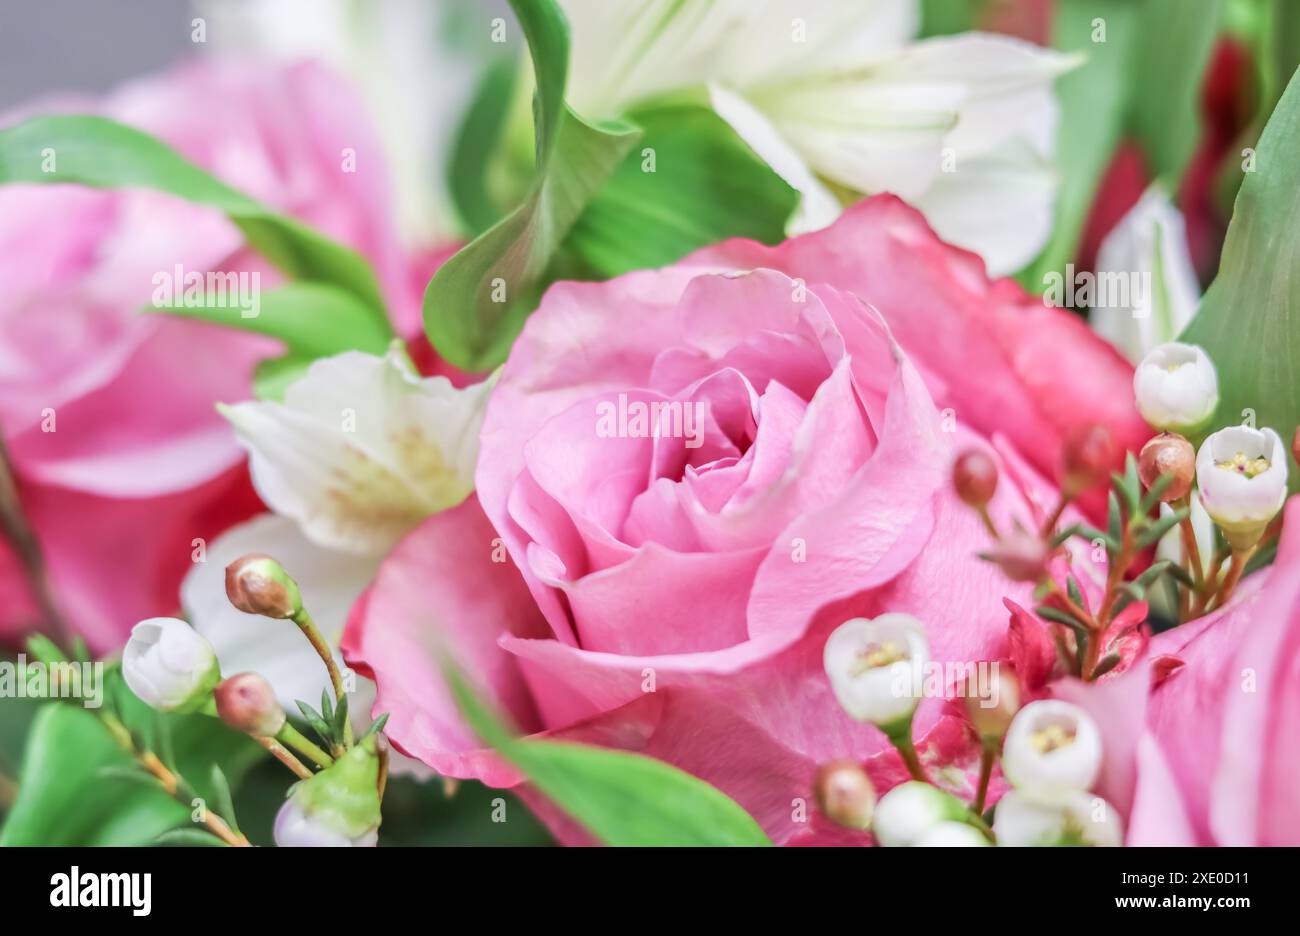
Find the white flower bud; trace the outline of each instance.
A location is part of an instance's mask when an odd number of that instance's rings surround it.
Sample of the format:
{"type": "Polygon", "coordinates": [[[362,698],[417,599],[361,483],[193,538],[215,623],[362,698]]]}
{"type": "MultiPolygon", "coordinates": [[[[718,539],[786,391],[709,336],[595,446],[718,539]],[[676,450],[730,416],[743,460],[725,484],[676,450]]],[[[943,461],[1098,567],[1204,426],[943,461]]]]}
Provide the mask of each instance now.
{"type": "Polygon", "coordinates": [[[376,736],[370,734],[323,770],[295,785],[275,819],[274,838],[279,847],[372,847],[377,844],[379,827],[382,819],[378,785],[380,769],[379,743],[376,736]]]}
{"type": "Polygon", "coordinates": [[[976,828],[963,822],[945,821],[933,827],[914,843],[918,847],[986,847],[991,845],[987,837],[976,828]]]}
{"type": "Polygon", "coordinates": [[[929,658],[928,645],[922,624],[909,614],[887,613],[874,619],[856,618],[843,623],[829,636],[824,649],[824,666],[837,700],[853,718],[889,729],[908,722],[919,701],[923,685],[923,670],[929,658]]]}
{"type": "Polygon", "coordinates": [[[1078,844],[1102,847],[1119,847],[1123,841],[1122,821],[1110,804],[1100,797],[1082,792],[1071,793],[1059,803],[1041,803],[1014,790],[1006,792],[996,806],[994,832],[999,846],[1024,847],[1046,847],[1067,844],[1078,844]]]}
{"type": "Polygon", "coordinates": [[[1157,429],[1188,434],[1203,428],[1213,415],[1219,403],[1218,383],[1215,367],[1203,349],[1198,346],[1173,342],[1156,347],[1145,356],[1134,372],[1134,390],[1137,406],[1144,419],[1157,429]]]}
{"type": "Polygon", "coordinates": [[[1100,734],[1094,721],[1083,709],[1070,703],[1054,700],[1040,700],[1025,706],[1012,721],[1005,740],[1003,752],[1003,771],[1010,783],[1027,797],[1042,802],[1057,802],[1074,792],[1087,790],[1095,780],[1101,764],[1102,749],[1100,734]]]}
{"type": "Polygon", "coordinates": [[[378,839],[378,828],[366,830],[359,837],[351,838],[340,828],[329,821],[329,817],[309,814],[292,798],[284,803],[276,816],[273,834],[277,847],[375,847],[378,839]]]}
{"type": "Polygon", "coordinates": [[[916,845],[933,829],[943,823],[960,821],[968,814],[965,805],[953,796],[927,783],[920,781],[909,781],[892,788],[877,804],[872,827],[876,840],[884,847],[903,847],[916,845]]]}
{"type": "Polygon", "coordinates": [[[202,706],[210,697],[220,678],[219,662],[211,645],[185,622],[174,618],[161,617],[143,620],[135,625],[122,654],[122,674],[128,686],[136,696],[155,709],[163,711],[192,711],[202,706]]]}
{"type": "Polygon", "coordinates": [[[1232,426],[1209,435],[1198,452],[1196,467],[1200,498],[1207,513],[1224,531],[1226,537],[1234,548],[1243,549],[1254,545],[1268,524],[1282,507],[1287,495],[1287,453],[1278,434],[1272,429],[1256,429],[1245,426],[1232,426]]]}

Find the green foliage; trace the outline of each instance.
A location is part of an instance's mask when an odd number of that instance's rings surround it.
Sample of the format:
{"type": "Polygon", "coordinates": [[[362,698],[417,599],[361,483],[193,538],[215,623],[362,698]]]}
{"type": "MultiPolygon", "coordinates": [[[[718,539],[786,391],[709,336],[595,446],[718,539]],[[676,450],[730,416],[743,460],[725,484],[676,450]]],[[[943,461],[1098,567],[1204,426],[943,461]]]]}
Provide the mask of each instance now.
{"type": "Polygon", "coordinates": [[[534,786],[608,846],[750,846],[771,844],[756,821],[728,796],[708,784],[658,760],[635,754],[565,742],[517,739],[474,694],[457,671],[448,667],[445,673],[462,712],[475,732],[521,770],[534,786]]]}
{"type": "MultiPolygon", "coordinates": [[[[1244,175],[1226,238],[1218,275],[1181,339],[1204,347],[1218,370],[1221,400],[1212,425],[1236,424],[1252,414],[1256,425],[1272,427],[1287,441],[1300,421],[1300,373],[1294,364],[1300,357],[1300,238],[1295,237],[1295,219],[1300,216],[1300,166],[1295,157],[1300,150],[1300,80],[1293,76],[1262,134],[1256,150],[1255,170],[1244,175]]],[[[1300,472],[1293,463],[1289,477],[1292,492],[1300,488],[1300,472]]]]}

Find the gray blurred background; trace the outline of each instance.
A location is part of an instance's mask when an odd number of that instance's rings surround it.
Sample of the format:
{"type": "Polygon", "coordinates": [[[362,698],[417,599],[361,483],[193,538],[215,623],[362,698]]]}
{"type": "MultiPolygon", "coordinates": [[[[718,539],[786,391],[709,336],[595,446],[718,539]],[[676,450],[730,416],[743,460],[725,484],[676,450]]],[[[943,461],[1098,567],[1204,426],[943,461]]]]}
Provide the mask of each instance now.
{"type": "Polygon", "coordinates": [[[190,38],[191,22],[195,14],[188,0],[0,0],[0,110],[7,109],[42,94],[61,91],[88,92],[102,91],[126,78],[160,68],[196,50],[190,38]]]}

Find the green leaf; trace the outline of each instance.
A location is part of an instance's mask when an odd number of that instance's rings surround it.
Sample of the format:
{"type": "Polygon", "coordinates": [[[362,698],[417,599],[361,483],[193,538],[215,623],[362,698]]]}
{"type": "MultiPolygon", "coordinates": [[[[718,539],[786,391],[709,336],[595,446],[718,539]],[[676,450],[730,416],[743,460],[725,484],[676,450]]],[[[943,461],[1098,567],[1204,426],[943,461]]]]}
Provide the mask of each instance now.
{"type": "Polygon", "coordinates": [[[1060,182],[1053,233],[1039,258],[1019,279],[1029,291],[1041,291],[1046,275],[1061,271],[1074,257],[1098,185],[1120,139],[1124,116],[1129,49],[1139,12],[1133,0],[1058,0],[1054,11],[1053,45],[1060,50],[1086,53],[1085,64],[1058,78],[1054,87],[1061,111],[1056,150],[1060,182]],[[1095,20],[1105,21],[1106,42],[1094,42],[1095,20]]]}
{"type": "Polygon", "coordinates": [[[1062,624],[1078,632],[1084,628],[1083,623],[1077,620],[1073,615],[1048,605],[1041,605],[1034,610],[1042,618],[1062,624]]]}
{"type": "Polygon", "coordinates": [[[540,279],[572,225],[636,141],[639,132],[623,124],[600,128],[587,123],[564,104],[569,42],[567,22],[554,0],[512,0],[512,6],[528,41],[535,73],[534,122],[537,155],[535,184],[523,203],[444,263],[431,280],[424,296],[424,324],[430,341],[443,357],[464,370],[484,370],[501,363],[539,295],[540,279]]]}
{"type": "Polygon", "coordinates": [[[308,724],[326,746],[331,746],[333,741],[331,728],[322,715],[306,703],[300,700],[296,700],[297,706],[308,724]]]}
{"type": "Polygon", "coordinates": [[[1123,533],[1123,521],[1118,496],[1113,488],[1108,494],[1108,539],[1120,543],[1123,533]]]}
{"type": "MultiPolygon", "coordinates": [[[[96,712],[66,701],[42,704],[29,730],[19,778],[18,796],[0,833],[0,845],[144,845],[166,830],[190,823],[191,805],[169,796],[156,781],[148,783],[131,778],[140,772],[135,760],[120,746],[96,712]]],[[[218,798],[210,782],[212,765],[219,762],[234,785],[252,765],[266,757],[262,749],[250,739],[231,730],[215,718],[197,715],[162,715],[174,745],[174,761],[184,777],[192,783],[194,795],[214,804],[218,798]]],[[[105,671],[105,711],[116,711],[128,729],[138,733],[152,724],[154,713],[126,688],[116,667],[105,671]]]]}
{"type": "Polygon", "coordinates": [[[920,34],[922,38],[967,32],[975,30],[977,17],[988,0],[921,0],[921,29],[920,34]]]}
{"type": "Polygon", "coordinates": [[[154,838],[152,844],[160,846],[217,847],[228,847],[225,842],[214,835],[196,828],[180,827],[165,832],[154,838]]]}
{"type": "Polygon", "coordinates": [[[335,286],[313,282],[292,282],[261,294],[256,317],[245,317],[242,310],[229,304],[223,297],[212,295],[188,304],[181,300],[171,305],[146,307],[146,311],[155,311],[203,320],[276,338],[284,342],[290,352],[309,358],[333,355],[348,350],[359,350],[378,355],[384,354],[393,336],[392,329],[356,296],[335,286]]]}
{"type": "Polygon", "coordinates": [[[754,819],[729,797],[708,784],[662,762],[636,754],[564,742],[516,739],[491,711],[478,700],[458,672],[449,666],[446,670],[448,684],[472,729],[518,768],[542,792],[605,844],[620,846],[692,845],[697,846],[748,846],[772,844],[754,819]]]}
{"type": "Polygon", "coordinates": [[[1141,145],[1149,173],[1175,188],[1200,137],[1200,99],[1204,73],[1221,24],[1222,0],[1200,0],[1192,5],[1185,0],[1144,0],[1135,32],[1128,79],[1127,130],[1141,145]]]}
{"type": "Polygon", "coordinates": [[[491,154],[501,138],[516,83],[518,64],[516,58],[503,56],[490,63],[484,73],[458,130],[448,165],[448,186],[455,208],[472,235],[478,235],[497,221],[501,213],[490,194],[487,180],[491,154]]]}
{"type": "Polygon", "coordinates": [[[135,129],[98,116],[56,115],[33,118],[0,132],[0,183],[80,184],[100,188],[148,188],[221,210],[242,230],[251,245],[290,277],[333,285],[351,293],[370,310],[378,322],[385,322],[384,306],[378,284],[366,260],[356,252],[333,241],[297,221],[274,212],[248,196],[229,187],[190,162],[162,142],[135,129]],[[45,171],[47,154],[52,154],[54,171],[45,171]]]}
{"type": "Polygon", "coordinates": [[[1101,178],[1122,138],[1128,134],[1142,149],[1147,168],[1175,189],[1199,136],[1199,97],[1201,81],[1220,23],[1221,0],[1056,0],[1052,44],[1061,50],[1085,53],[1085,65],[1061,77],[1055,85],[1061,113],[1056,150],[1060,181],[1053,233],[1041,256],[1019,279],[1030,290],[1040,290],[1047,274],[1061,271],[1074,257],[1101,178]]]}
{"type": "Polygon", "coordinates": [[[1137,512],[1137,516],[1147,516],[1160,500],[1161,496],[1173,482],[1176,477],[1171,473],[1165,473],[1156,478],[1142,499],[1137,512]]]}
{"type": "Polygon", "coordinates": [[[213,764],[211,770],[211,784],[215,794],[215,804],[217,813],[237,835],[240,831],[238,825],[231,787],[224,773],[218,764],[213,764]]]}
{"type": "MultiPolygon", "coordinates": [[[[1249,409],[1257,425],[1274,428],[1287,441],[1300,421],[1300,326],[1300,237],[1296,237],[1296,219],[1300,214],[1300,112],[1300,78],[1293,76],[1262,134],[1256,148],[1255,171],[1244,175],[1226,237],[1218,274],[1180,340],[1202,346],[1214,362],[1219,375],[1220,401],[1213,423],[1216,427],[1241,421],[1249,409]]],[[[1300,490],[1300,474],[1293,461],[1289,477],[1291,491],[1300,490]]]]}
{"type": "Polygon", "coordinates": [[[624,160],[586,208],[564,244],[578,255],[596,278],[609,278],[632,270],[669,265],[694,250],[730,237],[745,237],[772,244],[785,239],[785,223],[798,205],[798,194],[768,167],[711,108],[690,104],[671,104],[632,112],[627,118],[643,131],[639,147],[624,160]]]}
{"type": "Polygon", "coordinates": [[[1137,537],[1136,544],[1138,549],[1143,549],[1158,542],[1161,537],[1188,516],[1189,508],[1181,508],[1154,521],[1137,537]]]}

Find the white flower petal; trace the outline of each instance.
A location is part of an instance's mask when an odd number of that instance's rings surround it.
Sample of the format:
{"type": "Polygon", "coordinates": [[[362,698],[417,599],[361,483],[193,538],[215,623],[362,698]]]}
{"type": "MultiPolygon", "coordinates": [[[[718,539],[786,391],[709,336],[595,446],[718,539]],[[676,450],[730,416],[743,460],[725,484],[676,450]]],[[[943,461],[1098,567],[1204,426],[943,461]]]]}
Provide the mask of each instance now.
{"type": "MultiPolygon", "coordinates": [[[[375,557],[359,557],[325,549],[307,540],[292,520],[266,513],[229,530],[207,546],[205,563],[196,563],[181,585],[182,604],[195,629],[212,644],[225,674],[257,671],[272,684],[280,701],[290,713],[298,712],[294,701],[300,698],[314,705],[329,682],[324,665],[294,623],[239,612],[226,600],[224,566],[245,554],[257,552],[272,555],[298,583],[305,604],[326,640],[336,647],[352,605],[374,578],[380,561],[375,557]]],[[[370,710],[366,700],[360,697],[362,679],[358,679],[358,696],[351,700],[350,711],[364,716],[370,710]]],[[[335,657],[342,668],[342,661],[336,650],[335,657]]]]}
{"type": "Polygon", "coordinates": [[[1146,285],[1141,290],[1141,301],[1123,305],[1098,304],[1091,312],[1090,322],[1097,333],[1111,342],[1135,364],[1157,345],[1174,340],[1192,318],[1200,299],[1200,290],[1187,245],[1184,218],[1160,187],[1152,186],[1106,237],[1099,248],[1097,260],[1097,278],[1109,273],[1142,276],[1146,285]],[[1163,274],[1164,292],[1157,296],[1156,267],[1163,274]]]}
{"type": "Polygon", "coordinates": [[[991,276],[1009,275],[1023,268],[1037,256],[1051,234],[1058,180],[1055,170],[1025,139],[1009,140],[997,150],[964,160],[960,154],[955,154],[955,171],[938,173],[927,190],[912,201],[943,240],[981,255],[991,276]]]}
{"type": "Polygon", "coordinates": [[[1100,733],[1095,722],[1088,713],[1078,706],[1058,700],[1039,700],[1024,706],[1012,722],[1003,747],[1003,768],[1006,777],[1018,791],[1039,802],[1058,802],[1074,792],[1087,790],[1095,780],[1101,764],[1102,746],[1100,733]]]}
{"type": "Polygon", "coordinates": [[[740,95],[717,85],[711,85],[709,89],[711,106],[761,158],[788,184],[801,194],[800,203],[795,215],[787,225],[788,232],[793,235],[823,228],[835,220],[842,208],[838,199],[814,174],[796,150],[788,144],[762,113],[740,95]]]}
{"type": "Polygon", "coordinates": [[[422,378],[412,372],[398,351],[381,358],[355,351],[315,362],[305,376],[287,389],[284,403],[250,402],[222,409],[249,451],[252,480],[263,500],[278,513],[297,520],[308,537],[322,545],[360,555],[380,555],[429,514],[458,504],[472,491],[479,432],[492,380],[458,391],[442,377],[422,378]]]}

